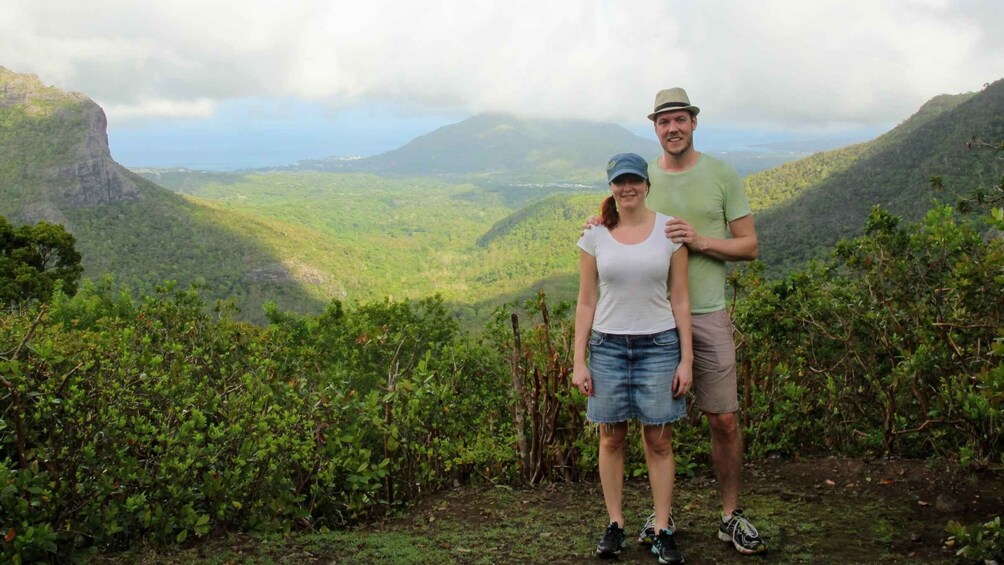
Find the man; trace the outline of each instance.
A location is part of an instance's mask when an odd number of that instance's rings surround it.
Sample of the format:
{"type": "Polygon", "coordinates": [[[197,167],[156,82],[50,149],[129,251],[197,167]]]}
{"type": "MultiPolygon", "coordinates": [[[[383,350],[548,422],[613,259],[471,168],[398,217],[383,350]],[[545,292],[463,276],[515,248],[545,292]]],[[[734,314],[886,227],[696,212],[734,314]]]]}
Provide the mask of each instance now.
{"type": "MultiPolygon", "coordinates": [[[[739,509],[738,496],[741,476],[743,445],[737,417],[738,397],[733,327],[725,305],[726,261],[750,261],[758,255],[758,243],[753,218],[741,179],[730,165],[697,151],[693,145],[693,133],[697,126],[698,107],[692,105],[683,88],[671,88],[657,93],[653,112],[649,116],[664,153],[648,164],[651,192],[648,201],[650,208],[675,218],[666,224],[666,234],[673,242],[686,244],[690,253],[689,284],[693,327],[694,387],[698,407],[708,420],[711,430],[712,459],[722,504],[722,518],[717,526],[720,539],[731,542],[741,554],[764,553],[768,549],[757,531],[739,509]]],[[[651,544],[655,531],[647,523],[638,541],[651,544]]]]}

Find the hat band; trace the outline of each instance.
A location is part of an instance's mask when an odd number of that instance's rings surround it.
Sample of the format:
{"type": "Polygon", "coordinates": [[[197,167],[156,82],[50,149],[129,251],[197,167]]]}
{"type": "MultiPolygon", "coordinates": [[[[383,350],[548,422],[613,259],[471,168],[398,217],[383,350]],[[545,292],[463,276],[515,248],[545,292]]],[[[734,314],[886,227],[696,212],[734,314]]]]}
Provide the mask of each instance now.
{"type": "Polygon", "coordinates": [[[664,110],[672,108],[687,108],[691,106],[689,103],[681,102],[668,102],[656,107],[653,113],[658,113],[664,110]]]}

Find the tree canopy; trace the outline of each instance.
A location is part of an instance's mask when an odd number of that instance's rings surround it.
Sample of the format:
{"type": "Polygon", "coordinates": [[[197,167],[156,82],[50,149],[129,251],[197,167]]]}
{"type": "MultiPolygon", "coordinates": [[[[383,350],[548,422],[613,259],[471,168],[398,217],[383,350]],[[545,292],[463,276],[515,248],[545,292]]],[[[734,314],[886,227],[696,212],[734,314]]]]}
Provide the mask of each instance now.
{"type": "Polygon", "coordinates": [[[33,225],[13,226],[0,215],[0,305],[13,305],[33,300],[48,302],[57,285],[67,294],[74,294],[82,271],[81,256],[75,248],[75,238],[60,225],[43,222],[33,225]]]}

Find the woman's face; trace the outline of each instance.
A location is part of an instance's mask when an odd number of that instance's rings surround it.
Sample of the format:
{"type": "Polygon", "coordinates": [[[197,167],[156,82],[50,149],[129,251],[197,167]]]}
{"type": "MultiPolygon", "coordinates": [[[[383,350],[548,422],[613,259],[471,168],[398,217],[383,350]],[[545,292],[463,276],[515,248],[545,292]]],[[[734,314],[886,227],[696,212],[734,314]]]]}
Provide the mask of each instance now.
{"type": "Polygon", "coordinates": [[[619,208],[629,207],[643,206],[648,189],[648,185],[644,178],[634,174],[623,174],[614,179],[610,184],[611,190],[619,208]]]}

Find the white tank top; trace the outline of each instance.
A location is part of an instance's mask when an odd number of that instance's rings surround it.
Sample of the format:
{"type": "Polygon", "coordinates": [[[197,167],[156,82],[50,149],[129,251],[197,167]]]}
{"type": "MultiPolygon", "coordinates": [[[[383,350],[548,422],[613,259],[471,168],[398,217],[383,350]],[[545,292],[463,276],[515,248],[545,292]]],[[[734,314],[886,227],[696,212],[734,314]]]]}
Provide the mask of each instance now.
{"type": "Polygon", "coordinates": [[[577,246],[596,258],[599,280],[599,295],[592,328],[603,333],[636,335],[651,334],[675,328],[676,324],[668,297],[667,283],[672,254],[683,244],[674,243],[664,235],[664,225],[671,217],[657,213],[651,234],[646,240],[636,244],[619,243],[605,226],[597,226],[585,231],[577,246]]]}

